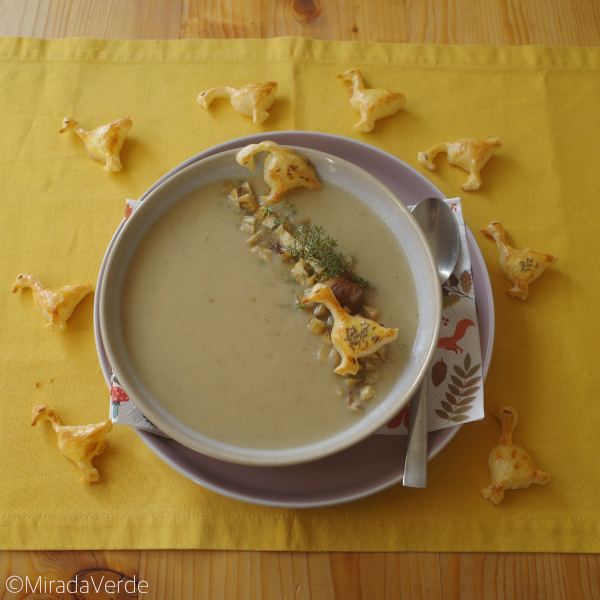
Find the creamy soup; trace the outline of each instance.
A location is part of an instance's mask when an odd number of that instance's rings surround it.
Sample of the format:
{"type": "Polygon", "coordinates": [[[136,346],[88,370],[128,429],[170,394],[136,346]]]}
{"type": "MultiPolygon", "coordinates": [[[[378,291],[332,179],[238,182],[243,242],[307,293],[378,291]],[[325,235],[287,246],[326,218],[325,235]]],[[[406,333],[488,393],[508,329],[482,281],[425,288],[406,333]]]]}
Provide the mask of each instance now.
{"type": "MultiPolygon", "coordinates": [[[[231,210],[221,182],[192,193],[177,202],[149,232],[135,254],[125,286],[123,301],[123,326],[127,349],[146,391],[179,420],[200,433],[234,446],[261,449],[289,448],[319,441],[356,423],[365,413],[349,409],[346,399],[345,377],[335,374],[335,351],[324,361],[322,337],[306,327],[313,313],[298,309],[297,301],[304,289],[290,278],[290,266],[275,253],[270,263],[248,250],[248,234],[241,230],[239,217],[231,210]]],[[[365,290],[365,304],[378,308],[377,322],[399,330],[397,340],[387,345],[376,396],[360,408],[367,412],[385,395],[410,355],[417,327],[417,305],[414,282],[401,247],[385,222],[362,201],[324,183],[320,191],[293,190],[277,208],[297,220],[310,219],[338,241],[340,251],[357,256],[356,272],[373,285],[365,290]]],[[[256,177],[248,179],[256,191],[265,191],[264,183],[256,177]]]]}

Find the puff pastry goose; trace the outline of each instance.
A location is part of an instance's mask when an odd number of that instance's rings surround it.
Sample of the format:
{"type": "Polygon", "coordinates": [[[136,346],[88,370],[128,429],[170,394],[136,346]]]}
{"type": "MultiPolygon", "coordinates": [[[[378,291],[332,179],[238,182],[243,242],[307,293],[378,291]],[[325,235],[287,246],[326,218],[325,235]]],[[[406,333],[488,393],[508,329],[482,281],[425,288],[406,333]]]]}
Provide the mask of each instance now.
{"type": "Polygon", "coordinates": [[[331,340],[342,361],[334,372],[341,375],[355,375],[359,369],[358,358],[364,357],[374,353],[380,348],[396,339],[398,330],[386,328],[376,322],[361,316],[353,316],[349,314],[342,308],[331,289],[325,284],[317,283],[310,291],[306,297],[301,300],[303,304],[314,302],[323,304],[331,312],[334,322],[331,332],[331,340]]]}
{"type": "Polygon", "coordinates": [[[503,499],[505,490],[512,489],[528,488],[532,483],[544,484],[549,481],[550,476],[536,468],[529,454],[522,448],[512,443],[512,435],[518,419],[518,415],[513,407],[505,406],[499,409],[492,410],[492,414],[501,421],[503,430],[499,442],[492,450],[489,457],[489,465],[492,481],[490,486],[481,490],[482,495],[498,505],[503,499]]]}
{"type": "Polygon", "coordinates": [[[87,484],[99,481],[100,477],[98,470],[92,464],[92,460],[104,450],[104,439],[106,435],[113,427],[112,422],[108,420],[101,423],[82,426],[63,426],[53,408],[43,405],[39,405],[33,408],[32,417],[32,426],[43,420],[49,420],[53,428],[57,434],[59,451],[76,464],[81,473],[81,481],[87,484]]]}
{"type": "Polygon", "coordinates": [[[495,151],[502,146],[502,142],[497,138],[491,138],[487,141],[472,139],[460,139],[454,142],[444,142],[436,144],[426,151],[418,153],[418,161],[429,170],[435,170],[434,158],[441,152],[446,152],[448,162],[453,165],[461,167],[469,172],[469,176],[465,184],[461,186],[464,191],[475,191],[480,188],[482,183],[480,172],[495,151]]]}
{"type": "Polygon", "coordinates": [[[236,111],[244,115],[251,116],[255,125],[262,123],[269,117],[268,111],[275,99],[275,94],[278,88],[278,84],[274,81],[270,81],[265,83],[253,83],[243,86],[239,89],[227,86],[215,87],[200,93],[197,100],[203,108],[208,109],[210,105],[215,98],[219,98],[226,97],[230,99],[231,104],[236,111]]]}
{"type": "Polygon", "coordinates": [[[514,286],[506,291],[509,295],[524,300],[529,296],[529,284],[539,278],[548,265],[556,264],[559,259],[555,256],[530,249],[520,250],[515,249],[506,242],[504,229],[500,222],[492,222],[488,227],[481,229],[483,233],[493,238],[500,252],[500,265],[503,272],[514,286]]]}
{"type": "Polygon", "coordinates": [[[269,140],[249,145],[239,151],[236,156],[237,162],[242,166],[247,167],[253,171],[255,170],[254,157],[257,153],[267,152],[269,157],[265,158],[263,176],[270,189],[270,195],[260,197],[261,201],[267,204],[276,204],[281,200],[284,193],[292,189],[303,186],[313,190],[319,189],[321,184],[316,175],[314,167],[310,160],[296,153],[269,140]]]}
{"type": "Polygon", "coordinates": [[[85,148],[91,157],[95,160],[104,164],[104,170],[110,172],[119,172],[123,168],[120,159],[120,152],[126,137],[132,126],[132,120],[128,117],[119,119],[109,124],[98,127],[90,131],[83,129],[77,121],[70,117],[66,117],[63,122],[63,126],[60,130],[60,133],[71,130],[82,139],[85,148]]]}
{"type": "Polygon", "coordinates": [[[58,289],[51,289],[43,286],[37,278],[31,275],[22,274],[18,276],[11,292],[16,293],[19,289],[28,287],[32,290],[34,306],[48,321],[44,328],[57,328],[63,331],[67,325],[67,321],[73,313],[78,303],[93,290],[91,283],[76,285],[68,285],[58,289]]]}
{"type": "Polygon", "coordinates": [[[389,90],[381,88],[373,88],[369,89],[365,88],[361,71],[357,69],[351,69],[342,74],[338,75],[338,78],[351,82],[352,86],[350,92],[350,105],[361,117],[359,122],[353,126],[357,131],[365,133],[372,131],[376,120],[393,115],[406,104],[406,98],[404,94],[393,92],[389,90]]]}

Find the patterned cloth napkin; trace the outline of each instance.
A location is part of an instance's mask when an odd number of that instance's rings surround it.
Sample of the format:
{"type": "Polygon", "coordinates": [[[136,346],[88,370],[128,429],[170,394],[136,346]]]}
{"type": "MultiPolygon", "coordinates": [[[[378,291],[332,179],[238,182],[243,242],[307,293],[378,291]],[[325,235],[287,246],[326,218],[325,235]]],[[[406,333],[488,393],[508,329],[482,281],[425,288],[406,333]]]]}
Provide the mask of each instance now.
{"type": "MultiPolygon", "coordinates": [[[[461,244],[457,264],[452,275],[443,287],[442,331],[429,373],[428,424],[429,431],[434,431],[481,419],[484,415],[484,399],[481,351],[471,267],[461,201],[459,197],[446,200],[456,217],[459,227],[461,244]]],[[[125,425],[159,435],[166,435],[145,417],[130,398],[114,374],[110,375],[110,416],[115,424],[125,425]]],[[[410,404],[391,421],[376,433],[390,435],[407,433],[410,411],[410,404]]],[[[126,219],[142,204],[137,200],[126,200],[126,219]]]]}

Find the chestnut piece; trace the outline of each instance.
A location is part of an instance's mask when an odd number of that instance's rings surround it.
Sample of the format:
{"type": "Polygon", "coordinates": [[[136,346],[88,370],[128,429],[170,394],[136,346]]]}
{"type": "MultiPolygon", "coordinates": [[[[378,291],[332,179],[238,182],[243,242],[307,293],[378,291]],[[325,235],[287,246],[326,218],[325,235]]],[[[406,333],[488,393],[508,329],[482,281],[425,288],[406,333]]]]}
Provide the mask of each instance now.
{"type": "Polygon", "coordinates": [[[363,303],[363,292],[360,286],[353,282],[343,277],[335,277],[324,282],[331,290],[341,306],[349,309],[351,314],[354,314],[359,311],[363,303]]]}

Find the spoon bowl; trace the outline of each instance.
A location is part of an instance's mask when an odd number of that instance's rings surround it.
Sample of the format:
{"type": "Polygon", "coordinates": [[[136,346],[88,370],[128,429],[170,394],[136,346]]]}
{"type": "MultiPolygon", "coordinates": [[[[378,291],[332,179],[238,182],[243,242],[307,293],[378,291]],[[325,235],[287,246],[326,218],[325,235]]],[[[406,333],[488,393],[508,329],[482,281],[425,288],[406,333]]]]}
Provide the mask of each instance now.
{"type": "MultiPolygon", "coordinates": [[[[457,222],[451,209],[443,200],[435,198],[427,198],[420,202],[410,210],[421,227],[430,246],[436,262],[441,286],[447,281],[456,266],[460,247],[460,236],[457,222]]],[[[409,487],[427,487],[428,435],[427,421],[428,379],[427,374],[415,396],[411,401],[411,408],[407,442],[407,447],[403,479],[403,484],[409,487]]]]}
{"type": "Polygon", "coordinates": [[[457,262],[460,244],[458,225],[451,208],[442,200],[435,198],[427,198],[413,207],[411,211],[424,233],[431,248],[436,261],[441,285],[445,283],[453,272],[457,262]]]}

